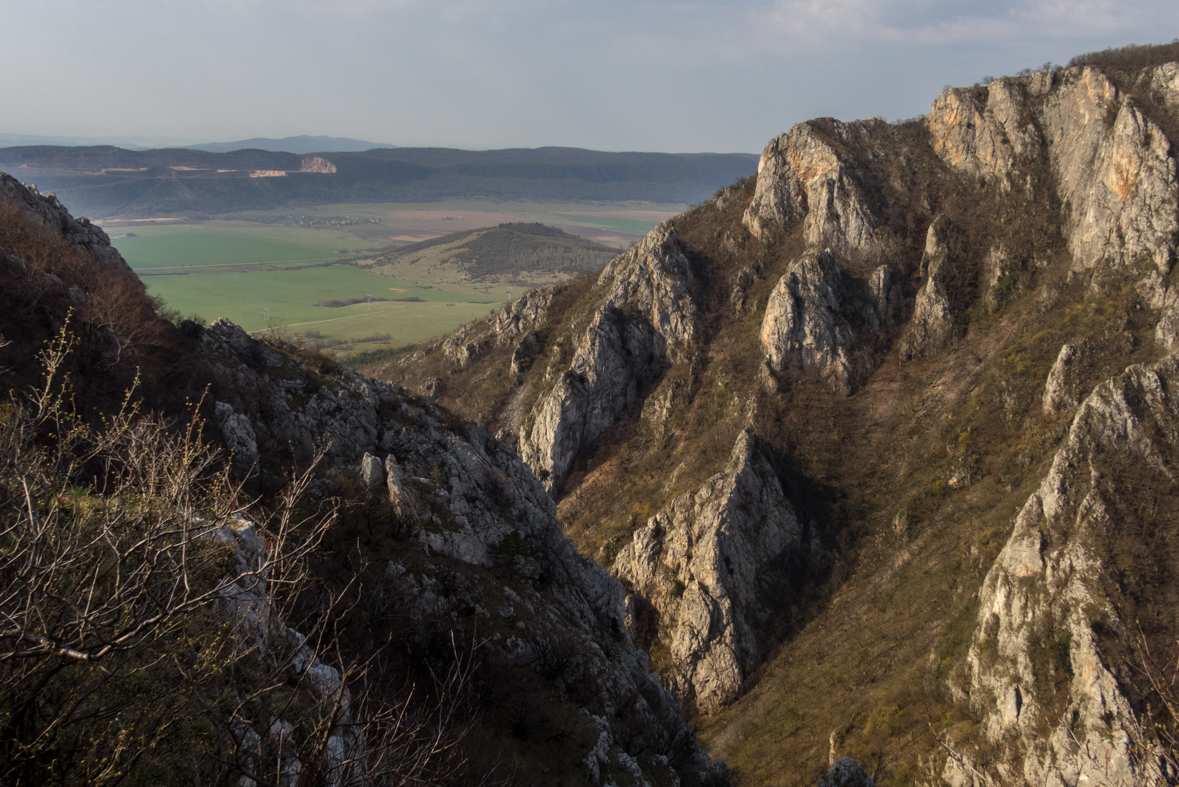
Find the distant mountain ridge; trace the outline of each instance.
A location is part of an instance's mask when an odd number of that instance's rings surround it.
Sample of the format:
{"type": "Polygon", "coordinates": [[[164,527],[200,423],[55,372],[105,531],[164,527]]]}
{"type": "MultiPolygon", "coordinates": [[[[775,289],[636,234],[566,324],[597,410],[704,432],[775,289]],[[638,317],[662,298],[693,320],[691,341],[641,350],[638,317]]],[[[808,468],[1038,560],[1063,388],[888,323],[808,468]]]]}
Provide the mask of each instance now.
{"type": "Polygon", "coordinates": [[[181,138],[111,135],[83,136],[0,133],[0,147],[66,146],[71,147],[102,146],[115,146],[123,149],[139,151],[158,149],[180,148],[213,152],[230,152],[246,149],[302,154],[328,152],[360,152],[368,150],[394,148],[398,146],[344,137],[337,137],[321,135],[299,135],[280,138],[257,137],[234,141],[188,143],[181,138]]]}
{"type": "Polygon", "coordinates": [[[717,189],[756,171],[757,156],[750,154],[617,153],[555,147],[478,151],[437,148],[374,149],[362,152],[323,153],[312,159],[299,154],[250,149],[222,153],[182,148],[132,151],[110,146],[71,147],[33,146],[0,148],[0,169],[45,191],[53,191],[76,212],[95,217],[216,214],[289,205],[352,202],[426,202],[462,198],[546,201],[639,201],[689,204],[711,197],[717,189]]]}
{"type": "Polygon", "coordinates": [[[390,149],[399,147],[385,143],[378,143],[344,137],[298,135],[277,139],[256,137],[243,140],[227,142],[213,142],[181,146],[188,149],[217,153],[224,153],[247,149],[300,154],[342,152],[360,152],[377,149],[390,149]]]}
{"type": "Polygon", "coordinates": [[[0,146],[6,147],[29,146],[80,146],[111,145],[130,150],[144,150],[177,144],[180,140],[171,138],[112,136],[70,136],[0,133],[0,146]]]}

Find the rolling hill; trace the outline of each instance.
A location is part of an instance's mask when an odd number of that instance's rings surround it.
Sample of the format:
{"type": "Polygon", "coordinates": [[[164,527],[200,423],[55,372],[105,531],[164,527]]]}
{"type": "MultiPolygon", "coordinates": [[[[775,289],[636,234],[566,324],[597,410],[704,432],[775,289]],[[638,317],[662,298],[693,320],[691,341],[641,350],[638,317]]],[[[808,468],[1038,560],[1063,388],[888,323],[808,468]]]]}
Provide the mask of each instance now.
{"type": "Polygon", "coordinates": [[[440,281],[458,277],[472,282],[492,279],[518,282],[536,282],[555,276],[566,276],[583,271],[600,269],[616,254],[614,249],[539,223],[505,223],[497,226],[448,235],[435,239],[393,249],[378,257],[371,265],[374,270],[392,275],[403,275],[411,269],[414,275],[440,281]]]}

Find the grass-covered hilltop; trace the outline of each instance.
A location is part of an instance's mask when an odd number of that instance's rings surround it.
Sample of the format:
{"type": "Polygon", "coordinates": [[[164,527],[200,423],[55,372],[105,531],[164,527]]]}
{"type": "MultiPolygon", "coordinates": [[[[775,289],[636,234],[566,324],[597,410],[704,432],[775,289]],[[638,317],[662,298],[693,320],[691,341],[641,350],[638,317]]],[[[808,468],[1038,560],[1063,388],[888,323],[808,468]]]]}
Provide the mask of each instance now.
{"type": "Polygon", "coordinates": [[[364,372],[434,394],[438,403],[511,442],[555,500],[563,531],[626,587],[626,625],[715,757],[723,756],[737,784],[815,784],[835,759],[851,755],[881,784],[1154,784],[1172,778],[1177,758],[1172,672],[1176,653],[1179,519],[1174,472],[1179,458],[1179,322],[1173,272],[1179,240],[1179,44],[1100,51],[1059,67],[944,91],[927,116],[904,122],[812,120],[769,142],[757,173],[659,227],[597,274],[531,293],[510,308],[364,372]]]}
{"type": "MultiPolygon", "coordinates": [[[[323,288],[319,309],[335,313],[417,295],[398,282],[419,265],[475,288],[552,275],[550,282],[444,337],[397,349],[355,371],[310,342],[248,332],[228,319],[197,320],[152,296],[100,227],[11,176],[0,174],[0,679],[0,785],[564,785],[570,787],[720,787],[724,785],[1163,785],[1179,774],[1179,700],[1173,684],[1179,636],[1179,312],[1174,271],[1179,240],[1179,44],[1095,52],[1062,66],[943,91],[927,116],[899,123],[811,119],[769,142],[756,169],[613,256],[551,228],[519,221],[371,256],[387,289],[353,295],[323,288]]],[[[339,162],[296,159],[253,181],[329,177],[339,162]]],[[[435,166],[396,149],[362,154],[393,169],[435,166]]],[[[270,186],[224,186],[211,176],[188,195],[197,201],[270,186]]],[[[596,215],[605,232],[632,232],[641,216],[596,215]]],[[[425,182],[461,186],[454,172],[425,182]]]]}
{"type": "Polygon", "coordinates": [[[371,263],[376,270],[396,275],[401,270],[418,267],[441,279],[457,276],[470,281],[507,278],[517,283],[544,277],[567,276],[586,270],[600,270],[615,253],[613,249],[544,224],[518,222],[453,234],[387,251],[371,263]]]}

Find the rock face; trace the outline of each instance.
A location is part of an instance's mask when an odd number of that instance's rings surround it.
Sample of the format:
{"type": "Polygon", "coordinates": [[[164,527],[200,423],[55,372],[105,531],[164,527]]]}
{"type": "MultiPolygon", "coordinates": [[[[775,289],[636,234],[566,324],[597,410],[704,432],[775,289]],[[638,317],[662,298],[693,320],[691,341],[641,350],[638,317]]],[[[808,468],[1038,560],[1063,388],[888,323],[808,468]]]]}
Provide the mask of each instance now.
{"type": "Polygon", "coordinates": [[[1069,245],[1076,269],[1091,269],[1103,262],[1124,267],[1149,260],[1165,275],[1173,263],[1179,218],[1173,209],[1179,192],[1175,163],[1166,135],[1143,114],[1132,98],[1120,95],[1116,87],[1097,69],[1087,68],[1064,73],[1061,84],[1045,104],[1043,115],[1050,159],[1059,182],[1061,201],[1070,207],[1068,218],[1069,245]]]}
{"type": "MultiPolygon", "coordinates": [[[[264,457],[287,446],[296,462],[312,457],[321,435],[333,438],[325,458],[329,466],[358,478],[369,493],[386,489],[396,519],[387,526],[407,536],[418,552],[388,563],[381,586],[370,589],[413,621],[453,620],[460,610],[475,610],[479,634],[488,639],[480,657],[509,668],[526,668],[563,653],[548,669],[568,685],[592,686],[592,705],[612,719],[611,729],[643,730],[624,743],[609,735],[594,762],[595,784],[606,783],[614,772],[632,773],[636,784],[679,780],[686,784],[720,783],[726,778],[723,766],[713,766],[694,740],[676,703],[648,670],[646,655],[633,646],[623,624],[624,591],[604,570],[577,552],[557,525],[554,502],[512,449],[473,424],[452,429],[432,401],[413,399],[394,384],[368,379],[343,368],[321,378],[277,347],[263,346],[228,321],[218,321],[204,336],[204,351],[224,371],[222,398],[215,409],[227,444],[243,447],[248,424],[264,457]],[[487,609],[493,599],[504,600],[498,607],[487,609]]],[[[593,726],[588,711],[579,724],[593,726]]]]}
{"type": "Polygon", "coordinates": [[[636,604],[653,608],[658,616],[658,636],[670,649],[674,664],[669,680],[672,691],[686,704],[693,704],[703,713],[713,713],[739,695],[744,677],[756,664],[761,651],[759,632],[772,608],[765,598],[789,553],[800,549],[802,529],[771,467],[759,451],[756,437],[747,430],[737,440],[725,470],[706,481],[697,492],[680,496],[635,533],[632,542],[618,555],[612,572],[632,588],[631,627],[637,627],[636,604]]]}
{"type": "MultiPolygon", "coordinates": [[[[927,122],[935,152],[952,168],[967,173],[998,178],[1009,188],[1019,181],[1024,160],[1048,161],[1061,203],[1066,206],[1066,236],[1076,270],[1091,270],[1101,265],[1122,267],[1149,263],[1164,276],[1174,262],[1179,217],[1173,208],[1179,193],[1175,161],[1168,138],[1130,96],[1125,95],[1097,68],[1083,67],[1061,72],[994,80],[984,94],[975,89],[950,89],[935,101],[927,122]]],[[[1142,75],[1165,97],[1173,96],[1173,63],[1142,75]]]]}
{"type": "MultiPolygon", "coordinates": [[[[938,97],[924,123],[931,149],[952,171],[998,186],[1017,200],[1058,200],[1063,207],[1063,233],[1076,272],[1087,273],[1124,269],[1142,273],[1139,291],[1153,308],[1163,308],[1156,341],[1173,348],[1179,319],[1165,279],[1174,264],[1179,233],[1179,179],[1170,140],[1135,100],[1094,67],[992,80],[987,87],[953,88],[938,97]]],[[[761,158],[756,193],[743,218],[750,233],[763,240],[800,224],[803,241],[813,250],[829,249],[837,260],[882,250],[879,235],[893,195],[905,193],[907,183],[882,165],[897,150],[882,123],[843,123],[823,118],[801,124],[769,143],[761,158]]],[[[931,216],[917,296],[902,344],[902,357],[913,360],[941,350],[955,333],[954,324],[974,296],[974,287],[994,288],[1004,276],[1014,282],[1021,266],[1030,264],[998,246],[967,255],[951,222],[931,216]]],[[[1175,63],[1145,70],[1139,78],[1159,104],[1176,111],[1175,63]]],[[[812,303],[822,311],[826,292],[812,303]]]]}
{"type": "Polygon", "coordinates": [[[831,769],[818,783],[818,787],[875,787],[874,781],[866,774],[861,766],[851,758],[842,758],[834,763],[831,769]]]}
{"type": "Polygon", "coordinates": [[[92,254],[106,264],[129,270],[129,266],[117,251],[110,244],[110,239],[104,231],[84,217],[74,218],[53,193],[42,195],[33,187],[27,187],[8,174],[0,172],[0,194],[14,200],[26,213],[39,223],[68,239],[78,247],[92,254]]]}
{"type": "Polygon", "coordinates": [[[991,82],[985,91],[977,88],[950,88],[936,99],[926,120],[933,149],[951,167],[972,175],[998,179],[1007,190],[1016,187],[1016,157],[1038,154],[1043,142],[1025,109],[1029,102],[1028,87],[1019,79],[1001,78],[991,82]]]}
{"type": "Polygon", "coordinates": [[[246,475],[251,472],[258,458],[257,440],[251,423],[248,417],[240,413],[235,413],[231,406],[222,402],[216,402],[214,418],[224,437],[227,445],[232,453],[232,461],[239,474],[246,475]]]}
{"type": "Polygon", "coordinates": [[[764,238],[775,229],[802,221],[804,237],[808,245],[831,248],[839,253],[871,244],[873,230],[879,223],[856,176],[856,167],[848,150],[849,146],[862,144],[870,130],[863,124],[846,124],[828,118],[800,124],[771,142],[764,151],[759,162],[756,194],[744,216],[744,224],[755,237],[764,238]]]}
{"type": "Polygon", "coordinates": [[[1110,542],[1127,538],[1136,503],[1124,494],[1128,478],[1158,489],[1175,485],[1174,463],[1179,454],[1179,402],[1173,393],[1179,381],[1179,357],[1172,355],[1150,365],[1133,367],[1096,389],[1080,407],[1046,477],[1020,511],[1012,534],[983,583],[977,625],[970,648],[967,692],[988,741],[1005,744],[1014,771],[1029,784],[1134,783],[1154,777],[1156,764],[1133,755],[1143,735],[1097,632],[1120,630],[1134,622],[1122,620],[1110,589],[1126,582],[1104,556],[1110,542]],[[1064,709],[1047,705],[1054,672],[1068,677],[1067,699],[1064,709]]]}
{"type": "Polygon", "coordinates": [[[1085,357],[1091,351],[1086,342],[1076,344],[1070,343],[1063,345],[1048,375],[1042,400],[1042,406],[1045,413],[1050,414],[1064,411],[1078,405],[1083,392],[1080,390],[1079,367],[1083,365],[1085,357]]]}
{"type": "Polygon", "coordinates": [[[640,386],[657,378],[662,362],[680,360],[688,351],[697,332],[697,309],[690,290],[691,271],[677,236],[666,223],[653,230],[641,244],[612,261],[598,279],[600,298],[584,334],[577,336],[572,362],[566,370],[549,369],[556,379],[547,393],[542,395],[528,417],[520,455],[554,495],[559,492],[578,453],[591,444],[629,408],[638,401],[640,386]]]}
{"type": "Polygon", "coordinates": [[[912,317],[900,344],[901,357],[907,360],[924,357],[944,348],[953,337],[955,319],[964,301],[964,292],[969,290],[969,272],[956,243],[955,229],[949,222],[940,219],[934,221],[928,229],[926,245],[921,264],[923,283],[917,294],[912,317]]]}
{"type": "Polygon", "coordinates": [[[769,296],[760,330],[760,339],[765,357],[765,364],[775,386],[779,380],[817,378],[839,395],[848,396],[858,388],[875,368],[875,358],[870,350],[897,320],[900,312],[899,293],[889,268],[884,264],[873,271],[857,296],[845,284],[844,275],[830,251],[807,253],[790,265],[769,296]]]}
{"type": "Polygon", "coordinates": [[[857,381],[850,355],[853,331],[840,312],[847,298],[840,269],[829,251],[806,256],[792,264],[770,295],[760,334],[768,368],[776,375],[817,375],[840,394],[849,395],[857,381]]]}
{"type": "Polygon", "coordinates": [[[488,320],[467,324],[448,336],[443,342],[443,351],[446,357],[460,368],[466,367],[483,356],[494,347],[526,338],[543,323],[556,291],[557,287],[545,287],[530,291],[488,320]]]}

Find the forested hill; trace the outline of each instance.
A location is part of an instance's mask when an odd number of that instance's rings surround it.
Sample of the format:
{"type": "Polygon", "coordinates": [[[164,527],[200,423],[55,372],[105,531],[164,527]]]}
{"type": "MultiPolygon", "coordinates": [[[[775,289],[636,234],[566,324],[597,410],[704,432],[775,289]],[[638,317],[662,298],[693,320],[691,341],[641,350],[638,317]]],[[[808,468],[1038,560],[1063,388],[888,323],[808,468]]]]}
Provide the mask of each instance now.
{"type": "Polygon", "coordinates": [[[131,151],[109,146],[75,147],[33,146],[0,149],[0,169],[45,191],[52,191],[81,213],[96,217],[174,214],[212,214],[285,205],[346,202],[431,201],[459,198],[554,201],[606,200],[693,203],[709,198],[718,188],[756,171],[757,156],[750,154],[616,153],[557,147],[479,151],[432,148],[377,149],[364,152],[301,155],[254,150],[219,153],[185,149],[131,151]]]}

